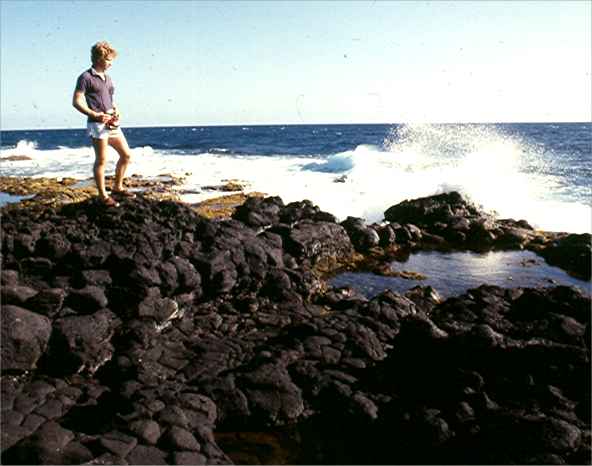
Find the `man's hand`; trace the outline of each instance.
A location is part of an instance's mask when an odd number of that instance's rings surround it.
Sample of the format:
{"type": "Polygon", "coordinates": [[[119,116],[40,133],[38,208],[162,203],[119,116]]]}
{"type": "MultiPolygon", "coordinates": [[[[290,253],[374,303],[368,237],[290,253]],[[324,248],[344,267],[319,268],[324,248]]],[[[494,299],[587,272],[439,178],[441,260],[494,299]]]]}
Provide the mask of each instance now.
{"type": "Polygon", "coordinates": [[[100,112],[96,112],[92,117],[94,121],[102,123],[107,123],[110,119],[111,121],[112,116],[106,113],[100,112]]]}

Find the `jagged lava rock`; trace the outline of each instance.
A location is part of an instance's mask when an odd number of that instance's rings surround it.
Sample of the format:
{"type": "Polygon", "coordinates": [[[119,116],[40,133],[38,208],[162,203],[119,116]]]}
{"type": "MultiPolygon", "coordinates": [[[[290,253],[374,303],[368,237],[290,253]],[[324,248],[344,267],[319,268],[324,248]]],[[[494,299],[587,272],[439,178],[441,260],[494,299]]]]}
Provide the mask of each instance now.
{"type": "Polygon", "coordinates": [[[51,333],[51,321],[44,316],[13,305],[3,305],[1,311],[1,340],[2,344],[1,353],[1,364],[2,370],[27,370],[34,369],[38,360],[45,352],[51,333]]]}
{"type": "Polygon", "coordinates": [[[451,192],[417,199],[404,201],[386,210],[384,214],[386,220],[403,224],[411,224],[419,227],[430,234],[445,238],[448,242],[466,244],[470,246],[479,245],[490,245],[501,235],[501,231],[494,224],[492,216],[483,212],[457,192],[451,192]]]}
{"type": "Polygon", "coordinates": [[[588,232],[583,234],[570,234],[560,238],[552,242],[539,253],[552,265],[556,265],[572,272],[577,276],[585,280],[590,280],[592,277],[592,236],[588,232]]]}
{"type": "MultiPolygon", "coordinates": [[[[285,204],[277,197],[249,201],[229,220],[211,220],[198,216],[189,206],[169,201],[158,202],[139,196],[112,210],[92,200],[46,209],[11,208],[2,211],[2,427],[2,463],[42,464],[227,464],[248,457],[272,463],[280,459],[302,464],[377,463],[590,462],[590,297],[562,286],[546,290],[505,290],[495,287],[482,287],[443,301],[433,289],[419,288],[402,295],[388,291],[368,300],[348,289],[331,289],[321,275],[349,264],[355,254],[437,240],[435,236],[473,231],[471,221],[480,226],[482,218],[452,195],[459,217],[438,217],[458,220],[461,228],[397,219],[383,228],[351,220],[342,225],[308,201],[285,204]],[[249,456],[249,440],[284,431],[294,432],[289,455],[276,445],[249,456]],[[237,444],[220,443],[225,434],[242,440],[237,444]]],[[[506,227],[528,232],[527,226],[510,221],[492,226],[493,235],[502,239],[506,227]]]]}
{"type": "Polygon", "coordinates": [[[383,226],[381,243],[386,247],[395,241],[403,245],[411,245],[419,248],[421,244],[432,247],[479,250],[502,249],[529,249],[542,256],[549,264],[558,266],[570,273],[585,280],[590,280],[592,273],[592,238],[590,234],[573,234],[535,231],[525,220],[499,219],[481,209],[463,197],[460,193],[454,191],[412,200],[406,200],[387,209],[384,214],[386,219],[391,224],[383,226]],[[393,233],[383,231],[389,226],[393,233]]]}

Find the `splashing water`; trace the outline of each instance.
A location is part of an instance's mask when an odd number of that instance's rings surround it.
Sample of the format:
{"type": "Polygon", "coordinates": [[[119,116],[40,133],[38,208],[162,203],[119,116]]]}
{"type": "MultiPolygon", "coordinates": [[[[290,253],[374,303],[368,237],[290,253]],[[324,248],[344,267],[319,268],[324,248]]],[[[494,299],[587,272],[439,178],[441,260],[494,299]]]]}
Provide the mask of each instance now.
{"type": "MultiPolygon", "coordinates": [[[[406,125],[393,130],[384,142],[382,151],[374,151],[369,157],[372,161],[361,171],[355,162],[350,174],[350,181],[355,184],[364,185],[367,192],[389,201],[389,205],[408,199],[455,190],[460,192],[484,208],[501,216],[528,220],[532,225],[543,229],[582,232],[591,230],[591,209],[585,203],[561,200],[555,194],[559,186],[557,177],[549,173],[548,165],[540,147],[536,147],[513,135],[504,134],[490,126],[476,125],[406,125]],[[370,177],[366,170],[373,164],[377,172],[370,177]]],[[[377,218],[377,212],[366,212],[366,216],[377,218]]],[[[355,150],[352,159],[356,161],[355,150]]]]}
{"type": "Polygon", "coordinates": [[[334,155],[321,162],[308,163],[303,169],[329,173],[347,172],[347,184],[356,195],[356,199],[348,199],[347,206],[356,205],[363,210],[360,215],[371,221],[381,220],[384,208],[406,199],[421,197],[453,190],[459,191],[488,210],[496,211],[499,215],[525,217],[531,211],[533,199],[540,198],[544,187],[548,187],[550,179],[544,179],[531,169],[537,159],[536,154],[528,154],[529,147],[514,137],[501,135],[490,128],[475,126],[406,125],[393,130],[385,140],[382,147],[360,145],[354,150],[334,155]]]}
{"type": "MultiPolygon", "coordinates": [[[[238,179],[247,184],[249,190],[280,196],[286,202],[308,199],[341,219],[349,215],[365,218],[367,222],[381,221],[387,208],[404,200],[457,190],[487,210],[504,217],[527,220],[533,226],[547,230],[581,232],[592,230],[591,212],[588,192],[572,182],[574,176],[566,171],[574,166],[571,158],[567,164],[564,153],[552,154],[546,147],[529,142],[516,132],[509,132],[494,125],[423,125],[395,125],[378,144],[360,143],[352,149],[339,151],[325,155],[315,154],[313,147],[331,145],[345,137],[342,133],[330,138],[322,126],[312,131],[306,127],[286,128],[292,131],[292,139],[286,139],[284,130],[273,137],[263,129],[254,127],[252,131],[240,131],[250,147],[262,147],[265,152],[238,152],[226,149],[238,136],[221,140],[216,150],[207,149],[199,150],[186,141],[163,138],[167,145],[175,146],[180,141],[184,148],[180,150],[163,147],[155,149],[145,144],[135,146],[128,175],[157,176],[165,173],[186,176],[186,189],[195,192],[205,185],[218,184],[224,179],[238,179]],[[258,133],[271,141],[266,145],[254,145],[258,133]],[[286,148],[300,144],[293,155],[286,154],[286,148]],[[301,150],[305,143],[311,146],[309,153],[301,150]],[[308,135],[307,141],[300,141],[300,135],[308,135]]],[[[41,176],[87,178],[91,176],[94,158],[90,146],[73,148],[63,147],[40,151],[34,141],[21,140],[14,148],[2,148],[0,156],[16,154],[29,155],[33,160],[1,163],[0,175],[41,176]]],[[[198,194],[186,194],[181,197],[188,202],[197,202],[220,193],[204,191],[198,194]]],[[[116,152],[109,150],[108,171],[113,170],[117,159],[116,152]]],[[[352,127],[349,141],[356,141],[357,127],[352,127]]],[[[589,162],[580,157],[577,162],[587,167],[589,162]]]]}
{"type": "Polygon", "coordinates": [[[30,156],[34,155],[37,150],[37,146],[38,146],[36,141],[23,140],[19,141],[14,149],[10,155],[21,155],[30,156]]]}

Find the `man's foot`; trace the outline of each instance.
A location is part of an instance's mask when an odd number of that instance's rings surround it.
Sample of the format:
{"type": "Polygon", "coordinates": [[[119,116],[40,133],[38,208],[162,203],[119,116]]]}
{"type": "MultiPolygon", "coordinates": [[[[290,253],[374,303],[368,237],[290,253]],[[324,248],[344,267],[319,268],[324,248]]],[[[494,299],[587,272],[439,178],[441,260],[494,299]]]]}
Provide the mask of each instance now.
{"type": "Polygon", "coordinates": [[[126,198],[131,199],[135,198],[136,196],[135,194],[127,190],[111,190],[111,193],[112,195],[126,198]]]}
{"type": "Polygon", "coordinates": [[[104,206],[109,207],[119,207],[119,203],[114,200],[113,198],[108,196],[109,197],[101,198],[100,199],[101,202],[104,206]]]}

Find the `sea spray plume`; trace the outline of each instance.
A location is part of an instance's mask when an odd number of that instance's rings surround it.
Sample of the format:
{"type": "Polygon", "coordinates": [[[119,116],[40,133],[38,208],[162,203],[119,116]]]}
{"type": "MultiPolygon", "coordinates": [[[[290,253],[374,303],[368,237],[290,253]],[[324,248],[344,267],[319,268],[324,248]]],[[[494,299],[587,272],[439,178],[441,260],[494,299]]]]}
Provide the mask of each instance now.
{"type": "MultiPolygon", "coordinates": [[[[306,171],[334,174],[347,174],[346,182],[340,190],[350,189],[348,193],[339,193],[342,200],[344,195],[353,197],[348,206],[357,205],[362,209],[361,216],[370,221],[378,221],[386,199],[390,202],[399,202],[407,199],[458,190],[487,209],[497,211],[506,216],[512,216],[506,212],[518,202],[527,202],[536,197],[541,187],[549,185],[539,180],[532,180],[537,175],[525,169],[525,156],[531,148],[518,138],[493,128],[480,125],[432,125],[424,124],[395,126],[384,140],[382,147],[364,144],[359,145],[354,149],[331,155],[324,160],[306,163],[301,168],[306,171]]],[[[334,211],[327,204],[321,203],[339,217],[340,211],[334,211]]]]}
{"type": "Polygon", "coordinates": [[[384,150],[397,154],[412,153],[419,154],[424,157],[433,158],[439,163],[446,161],[453,162],[463,158],[467,154],[478,153],[488,146],[497,145],[508,147],[523,147],[526,143],[513,135],[505,134],[501,131],[490,126],[480,125],[442,124],[405,124],[393,128],[383,142],[384,150]]]}
{"type": "Polygon", "coordinates": [[[37,151],[38,145],[37,141],[31,140],[22,139],[17,142],[16,146],[5,151],[3,149],[2,154],[4,156],[27,156],[31,157],[34,156],[36,151],[37,151]]]}
{"type": "Polygon", "coordinates": [[[382,143],[385,150],[393,154],[400,163],[408,172],[418,174],[416,186],[428,188],[409,196],[440,193],[457,190],[490,210],[494,210],[505,216],[519,216],[528,211],[541,211],[541,203],[549,191],[558,187],[555,178],[548,175],[546,168],[548,157],[543,156],[542,149],[499,126],[447,124],[418,124],[394,127],[382,143]]]}

